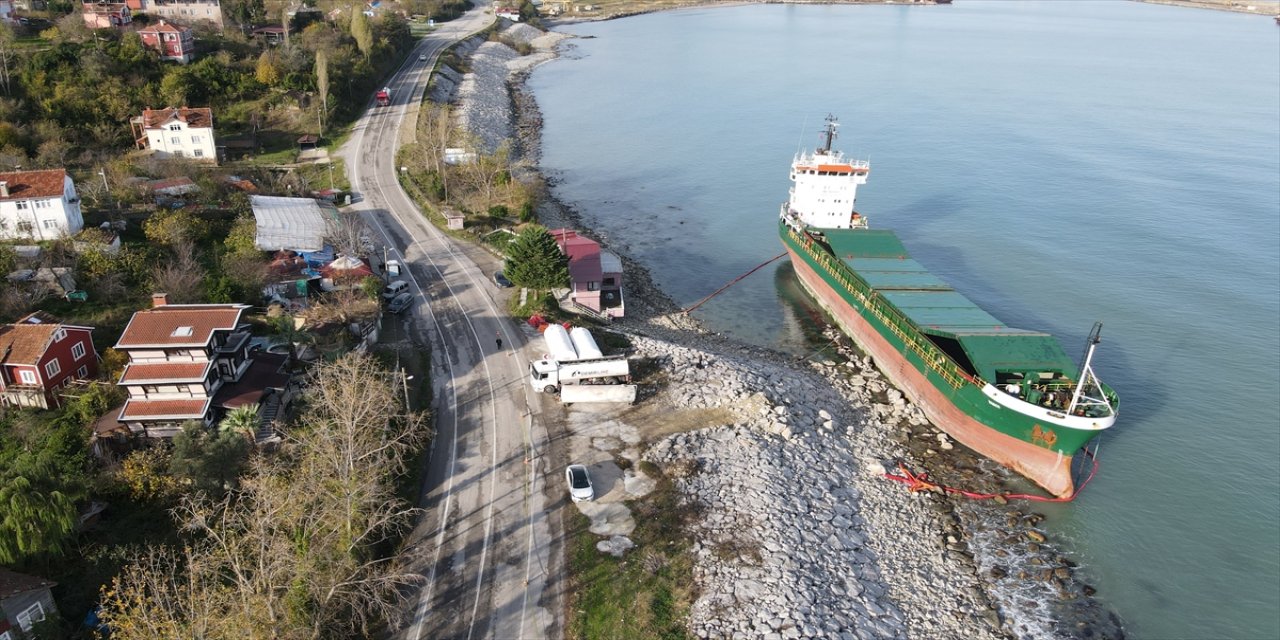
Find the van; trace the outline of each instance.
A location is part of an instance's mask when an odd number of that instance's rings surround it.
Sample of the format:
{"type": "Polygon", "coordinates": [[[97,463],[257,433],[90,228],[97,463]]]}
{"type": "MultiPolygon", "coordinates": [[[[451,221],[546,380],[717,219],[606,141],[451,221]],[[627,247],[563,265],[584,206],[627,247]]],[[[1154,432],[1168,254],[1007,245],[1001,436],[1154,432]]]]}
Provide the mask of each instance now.
{"type": "Polygon", "coordinates": [[[382,297],[386,300],[391,300],[401,293],[408,291],[409,286],[407,282],[402,280],[396,280],[385,286],[382,292],[382,297]]]}

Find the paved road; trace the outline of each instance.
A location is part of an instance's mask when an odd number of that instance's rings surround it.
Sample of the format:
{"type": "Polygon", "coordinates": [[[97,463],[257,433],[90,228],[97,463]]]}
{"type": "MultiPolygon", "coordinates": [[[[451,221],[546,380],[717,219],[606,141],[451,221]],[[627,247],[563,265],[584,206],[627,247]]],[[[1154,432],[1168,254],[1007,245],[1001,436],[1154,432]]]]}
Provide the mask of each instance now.
{"type": "Polygon", "coordinates": [[[508,292],[497,288],[488,277],[497,260],[478,247],[456,244],[424,220],[396,181],[394,156],[399,126],[411,104],[418,104],[434,61],[444,47],[488,25],[493,18],[473,9],[464,18],[446,23],[420,43],[407,62],[388,84],[392,91],[392,106],[371,108],[356,125],[351,139],[343,149],[352,186],[358,197],[353,209],[362,213],[388,248],[389,257],[399,257],[410,268],[407,277],[416,296],[409,334],[432,349],[433,409],[437,431],[425,476],[422,505],[427,513],[410,537],[402,562],[427,578],[420,592],[413,596],[407,624],[394,632],[397,639],[478,638],[541,638],[560,631],[553,621],[560,608],[558,594],[544,588],[553,573],[552,535],[545,496],[543,458],[547,436],[537,413],[538,399],[525,380],[526,359],[519,349],[528,339],[520,327],[503,316],[502,301],[508,292]]]}

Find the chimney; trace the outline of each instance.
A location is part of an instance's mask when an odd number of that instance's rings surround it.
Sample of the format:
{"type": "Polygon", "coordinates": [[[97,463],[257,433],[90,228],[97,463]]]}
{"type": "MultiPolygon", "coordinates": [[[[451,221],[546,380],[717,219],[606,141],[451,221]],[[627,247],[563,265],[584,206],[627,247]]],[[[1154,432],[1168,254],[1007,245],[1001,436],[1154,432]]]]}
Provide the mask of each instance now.
{"type": "Polygon", "coordinates": [[[0,197],[9,197],[10,195],[8,183],[7,181],[0,181],[0,197]]]}
{"type": "Polygon", "coordinates": [[[167,303],[167,293],[152,293],[152,302],[153,308],[156,307],[165,306],[167,303]]]}

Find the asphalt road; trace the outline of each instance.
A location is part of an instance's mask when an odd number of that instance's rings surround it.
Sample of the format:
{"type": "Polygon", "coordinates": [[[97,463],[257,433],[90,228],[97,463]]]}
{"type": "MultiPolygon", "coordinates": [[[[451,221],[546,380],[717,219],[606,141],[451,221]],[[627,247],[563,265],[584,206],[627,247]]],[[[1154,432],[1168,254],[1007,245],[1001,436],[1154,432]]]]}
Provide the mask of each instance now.
{"type": "Polygon", "coordinates": [[[394,157],[399,127],[410,105],[419,103],[433,64],[444,47],[487,26],[494,18],[475,8],[460,19],[445,23],[423,40],[389,83],[393,103],[387,107],[370,106],[342,151],[357,202],[350,208],[365,217],[391,258],[400,258],[409,268],[405,276],[416,298],[406,321],[416,343],[430,345],[436,435],[425,474],[422,503],[426,514],[410,536],[400,563],[426,578],[394,638],[411,640],[446,638],[539,638],[560,632],[554,618],[560,610],[558,588],[547,589],[549,577],[555,574],[550,508],[554,506],[544,495],[545,482],[557,476],[543,464],[547,436],[538,414],[539,399],[525,379],[528,362],[521,350],[528,335],[503,313],[503,300],[510,290],[501,290],[489,279],[497,261],[480,248],[456,243],[425,221],[397,182],[394,157]]]}

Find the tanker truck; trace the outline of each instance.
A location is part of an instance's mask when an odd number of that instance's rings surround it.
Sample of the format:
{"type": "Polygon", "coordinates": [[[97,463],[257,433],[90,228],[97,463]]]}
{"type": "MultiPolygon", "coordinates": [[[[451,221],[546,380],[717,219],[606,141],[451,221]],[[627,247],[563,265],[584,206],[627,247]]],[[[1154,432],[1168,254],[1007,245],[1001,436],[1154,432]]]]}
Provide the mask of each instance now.
{"type": "Polygon", "coordinates": [[[530,382],[533,387],[549,394],[561,390],[561,386],[578,385],[604,385],[621,384],[630,380],[629,361],[626,356],[614,356],[603,358],[565,362],[547,359],[537,360],[530,364],[530,382]]]}

